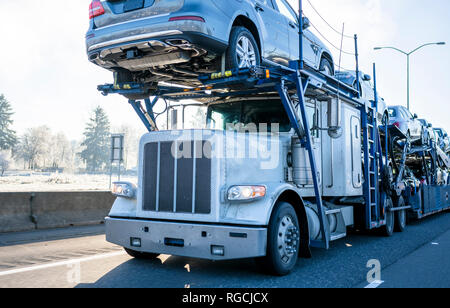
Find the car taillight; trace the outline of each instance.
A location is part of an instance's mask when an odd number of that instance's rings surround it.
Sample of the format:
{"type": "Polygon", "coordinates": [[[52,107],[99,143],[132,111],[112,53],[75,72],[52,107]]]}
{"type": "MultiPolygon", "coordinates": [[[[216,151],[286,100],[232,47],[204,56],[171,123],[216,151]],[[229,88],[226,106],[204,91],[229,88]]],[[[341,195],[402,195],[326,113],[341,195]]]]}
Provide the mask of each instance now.
{"type": "Polygon", "coordinates": [[[398,128],[400,128],[400,123],[398,122],[394,122],[396,123],[392,124],[398,128]]]}
{"type": "Polygon", "coordinates": [[[169,22],[174,21],[188,20],[204,22],[206,21],[201,17],[195,16],[179,16],[177,17],[172,17],[168,20],[171,21],[169,22]]]}
{"type": "Polygon", "coordinates": [[[96,0],[92,1],[89,7],[89,18],[92,19],[95,17],[102,15],[105,13],[103,6],[99,0],[96,0]]]}

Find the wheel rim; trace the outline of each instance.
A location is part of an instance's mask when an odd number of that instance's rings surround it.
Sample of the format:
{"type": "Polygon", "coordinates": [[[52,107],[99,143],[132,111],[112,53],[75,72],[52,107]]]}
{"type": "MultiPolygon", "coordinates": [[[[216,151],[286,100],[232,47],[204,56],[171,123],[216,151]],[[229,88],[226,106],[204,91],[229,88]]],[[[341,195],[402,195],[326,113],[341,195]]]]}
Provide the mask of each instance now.
{"type": "Polygon", "coordinates": [[[295,224],[294,225],[293,219],[289,216],[284,216],[280,222],[278,230],[278,250],[280,257],[281,261],[286,264],[290,263],[295,256],[297,252],[298,243],[299,239],[299,231],[295,224]]]}
{"type": "Polygon", "coordinates": [[[328,76],[332,76],[330,68],[329,69],[328,65],[325,65],[323,69],[323,73],[328,76]]]}
{"type": "Polygon", "coordinates": [[[236,48],[237,59],[239,64],[239,68],[247,68],[251,66],[256,66],[257,63],[256,54],[255,48],[250,40],[250,39],[245,36],[241,36],[238,40],[236,48]]]}

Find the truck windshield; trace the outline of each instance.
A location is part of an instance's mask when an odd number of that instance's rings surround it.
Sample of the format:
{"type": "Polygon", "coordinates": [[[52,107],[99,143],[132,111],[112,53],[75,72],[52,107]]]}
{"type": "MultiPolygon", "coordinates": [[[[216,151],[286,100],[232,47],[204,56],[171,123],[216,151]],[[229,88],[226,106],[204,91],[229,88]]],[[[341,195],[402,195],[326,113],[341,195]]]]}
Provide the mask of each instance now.
{"type": "Polygon", "coordinates": [[[208,128],[224,130],[236,130],[240,127],[250,127],[250,125],[256,128],[258,132],[266,123],[268,132],[271,132],[271,124],[279,124],[279,132],[288,132],[292,129],[289,120],[280,100],[270,99],[268,100],[246,101],[227,103],[212,105],[208,108],[208,116],[207,120],[208,124],[208,128]]]}

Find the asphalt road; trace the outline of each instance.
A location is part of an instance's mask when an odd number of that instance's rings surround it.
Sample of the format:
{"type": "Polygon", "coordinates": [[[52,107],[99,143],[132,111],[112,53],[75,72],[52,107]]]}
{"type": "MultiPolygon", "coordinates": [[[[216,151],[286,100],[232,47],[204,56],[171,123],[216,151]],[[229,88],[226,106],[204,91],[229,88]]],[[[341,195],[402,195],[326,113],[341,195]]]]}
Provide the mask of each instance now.
{"type": "Polygon", "coordinates": [[[392,238],[385,238],[372,234],[353,234],[342,240],[333,243],[329,251],[314,249],[312,259],[300,259],[293,273],[286,277],[272,277],[259,273],[252,260],[216,262],[169,256],[161,256],[155,261],[134,260],[124,253],[121,248],[105,242],[102,226],[24,233],[0,235],[0,287],[76,287],[87,288],[110,287],[156,287],[163,288],[178,287],[205,288],[228,287],[233,288],[290,287],[368,287],[367,276],[371,268],[367,267],[369,260],[377,260],[381,267],[381,283],[372,283],[370,287],[450,287],[450,213],[447,212],[410,224],[405,233],[396,233],[392,238]]]}

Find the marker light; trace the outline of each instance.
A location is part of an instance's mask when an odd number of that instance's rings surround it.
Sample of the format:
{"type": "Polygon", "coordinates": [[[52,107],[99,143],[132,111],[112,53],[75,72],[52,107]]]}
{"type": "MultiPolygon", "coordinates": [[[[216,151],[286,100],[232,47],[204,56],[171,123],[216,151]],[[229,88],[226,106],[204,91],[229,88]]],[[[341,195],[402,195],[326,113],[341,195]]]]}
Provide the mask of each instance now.
{"type": "Polygon", "coordinates": [[[266,188],[263,186],[232,186],[228,191],[228,200],[231,201],[247,201],[256,199],[264,197],[266,194],[266,188]]]}
{"type": "Polygon", "coordinates": [[[126,182],[114,182],[113,185],[112,190],[112,194],[118,197],[128,198],[130,199],[134,199],[136,195],[136,187],[134,184],[126,182]]]}
{"type": "Polygon", "coordinates": [[[92,19],[94,18],[102,15],[105,14],[105,11],[103,6],[99,0],[93,0],[90,5],[89,8],[89,18],[92,19]]]}

